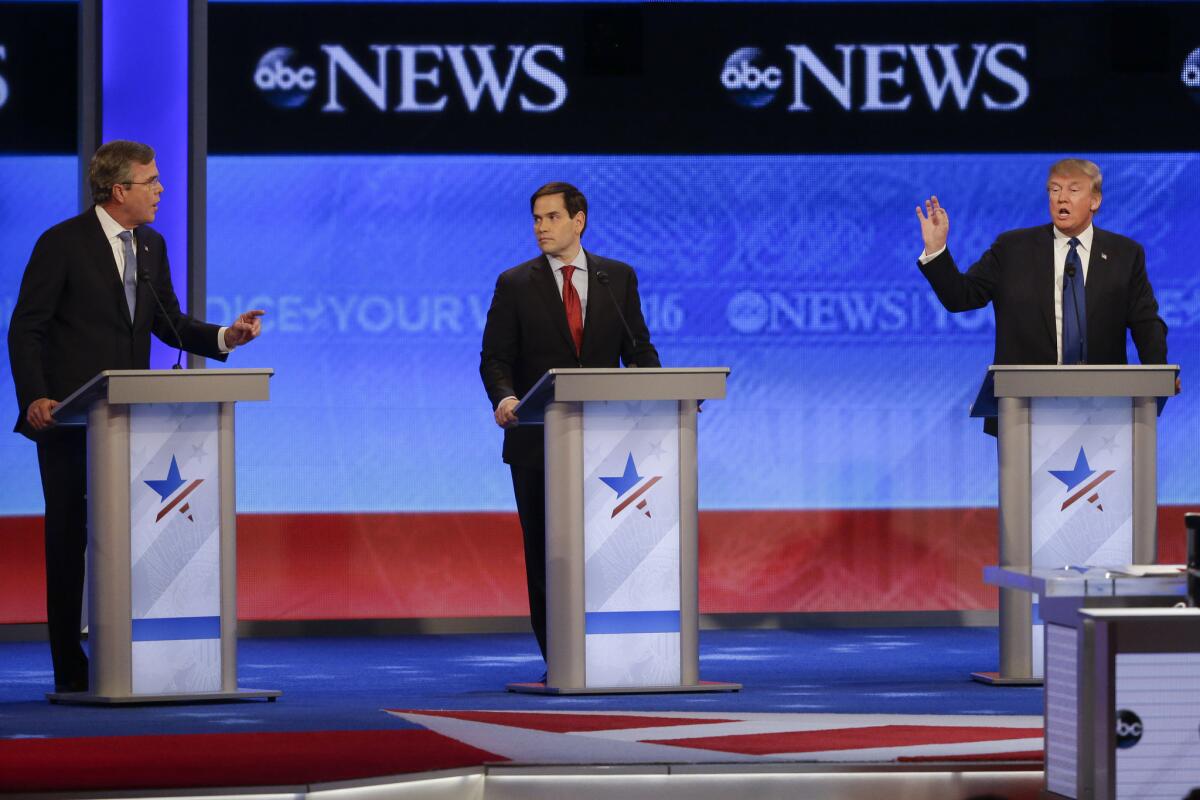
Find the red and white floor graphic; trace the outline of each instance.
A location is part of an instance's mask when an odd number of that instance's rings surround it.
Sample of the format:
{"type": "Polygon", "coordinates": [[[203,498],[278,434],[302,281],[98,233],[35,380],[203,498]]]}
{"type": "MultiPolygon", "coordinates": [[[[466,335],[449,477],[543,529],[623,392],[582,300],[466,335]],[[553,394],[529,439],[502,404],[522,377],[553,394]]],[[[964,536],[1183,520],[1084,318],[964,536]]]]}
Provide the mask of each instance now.
{"type": "Polygon", "coordinates": [[[1043,759],[1042,718],[1038,716],[751,713],[642,712],[626,713],[532,711],[452,711],[387,709],[390,713],[471,747],[496,754],[511,762],[535,764],[626,764],[631,763],[806,762],[1015,761],[1041,763],[1043,759]]]}

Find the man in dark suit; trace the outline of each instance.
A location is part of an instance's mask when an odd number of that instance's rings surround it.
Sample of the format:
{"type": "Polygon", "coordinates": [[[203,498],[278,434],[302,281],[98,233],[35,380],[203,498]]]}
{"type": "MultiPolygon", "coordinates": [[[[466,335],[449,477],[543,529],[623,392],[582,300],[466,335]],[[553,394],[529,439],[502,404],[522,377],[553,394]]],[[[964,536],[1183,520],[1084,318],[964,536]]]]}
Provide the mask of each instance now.
{"type": "Polygon", "coordinates": [[[47,614],[56,691],[85,691],[88,686],[88,660],[79,644],[86,541],[86,438],[81,427],[57,427],[52,413],[59,403],[103,369],[149,369],[151,332],[167,344],[222,361],[230,350],[259,336],[261,310],[245,312],[229,327],[212,326],[182,313],[173,290],[163,237],[146,225],[154,219],[163,188],[151,147],[135,142],[112,141],[99,148],[90,162],[89,181],[95,206],[51,228],[38,239],[25,271],[7,337],[19,412],[15,430],[36,441],[45,505],[47,614]]]}
{"type": "Polygon", "coordinates": [[[543,430],[541,426],[520,427],[514,410],[519,400],[548,369],[578,367],[660,367],[641,309],[636,274],[629,265],[582,250],[581,237],[587,223],[587,201],[577,188],[567,183],[548,183],[530,197],[535,235],[543,255],[502,272],[497,281],[483,336],[480,371],[498,425],[504,429],[503,460],[510,465],[518,513],[523,533],[531,622],[544,659],[546,654],[545,498],[544,489],[543,430]]]}
{"type": "Polygon", "coordinates": [[[1158,314],[1158,306],[1146,273],[1144,249],[1134,240],[1093,226],[1093,217],[1102,202],[1102,175],[1096,163],[1068,157],[1052,165],[1047,182],[1051,224],[1002,233],[976,263],[961,274],[947,247],[949,219],[934,195],[917,211],[925,247],[918,264],[945,309],[954,312],[976,309],[992,302],[995,315],[995,364],[1126,364],[1126,329],[1130,332],[1142,364],[1164,364],[1167,358],[1166,325],[1158,314]]]}

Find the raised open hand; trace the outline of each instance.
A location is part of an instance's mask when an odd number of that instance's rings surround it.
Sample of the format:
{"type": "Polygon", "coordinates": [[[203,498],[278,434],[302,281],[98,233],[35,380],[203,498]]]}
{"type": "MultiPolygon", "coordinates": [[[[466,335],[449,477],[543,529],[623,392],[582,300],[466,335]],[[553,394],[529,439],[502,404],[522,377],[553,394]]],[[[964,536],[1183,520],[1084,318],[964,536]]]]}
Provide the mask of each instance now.
{"type": "Polygon", "coordinates": [[[928,256],[939,251],[946,246],[948,236],[949,224],[948,214],[940,204],[936,196],[932,196],[924,203],[924,211],[920,206],[916,206],[916,213],[920,222],[925,252],[928,256]]]}

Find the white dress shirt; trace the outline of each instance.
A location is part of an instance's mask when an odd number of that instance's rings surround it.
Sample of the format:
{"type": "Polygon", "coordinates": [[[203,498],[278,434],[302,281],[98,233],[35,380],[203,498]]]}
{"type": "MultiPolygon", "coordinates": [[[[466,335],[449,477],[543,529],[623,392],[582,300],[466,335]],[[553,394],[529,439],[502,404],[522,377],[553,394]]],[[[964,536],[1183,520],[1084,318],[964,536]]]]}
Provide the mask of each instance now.
{"type": "MultiPolygon", "coordinates": [[[[1069,242],[1070,238],[1054,227],[1054,306],[1056,338],[1058,357],[1057,364],[1062,364],[1062,332],[1063,304],[1062,300],[1066,258],[1070,248],[1069,242]]],[[[1085,286],[1089,267],[1094,230],[1091,224],[1077,237],[1080,243],[1076,248],[1082,264],[1083,278],[1085,286]]],[[[923,250],[919,260],[922,265],[926,264],[943,253],[947,247],[943,247],[933,254],[926,254],[923,250]]]]}
{"type": "MultiPolygon", "coordinates": [[[[120,237],[121,233],[128,230],[114,219],[101,205],[97,204],[95,208],[98,219],[111,247],[118,270],[119,279],[124,283],[126,265],[124,258],[124,243],[120,237]]],[[[223,326],[218,329],[217,341],[219,352],[227,353],[232,350],[226,345],[224,336],[227,326],[223,326]]],[[[136,229],[132,229],[133,237],[132,245],[134,252],[138,252],[138,243],[136,229]]],[[[134,281],[137,284],[137,276],[135,272],[134,281]]]]}

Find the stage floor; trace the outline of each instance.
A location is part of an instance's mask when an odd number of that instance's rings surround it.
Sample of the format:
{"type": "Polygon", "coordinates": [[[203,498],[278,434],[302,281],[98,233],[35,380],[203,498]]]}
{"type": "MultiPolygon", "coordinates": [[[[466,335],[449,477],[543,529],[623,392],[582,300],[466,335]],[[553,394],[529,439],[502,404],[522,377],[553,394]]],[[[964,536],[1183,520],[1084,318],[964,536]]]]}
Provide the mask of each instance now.
{"type": "Polygon", "coordinates": [[[995,668],[998,656],[995,628],[908,628],[783,631],[708,631],[701,635],[701,678],[744,683],[741,693],[554,697],[507,693],[506,682],[537,679],[543,669],[531,636],[514,634],[243,640],[239,652],[241,687],[284,690],[279,701],[119,708],[49,705],[42,697],[52,683],[46,643],[0,643],[0,792],[63,791],[305,785],[484,765],[795,764],[1020,764],[1041,769],[1041,688],[984,686],[969,679],[970,672],[995,668]]]}

